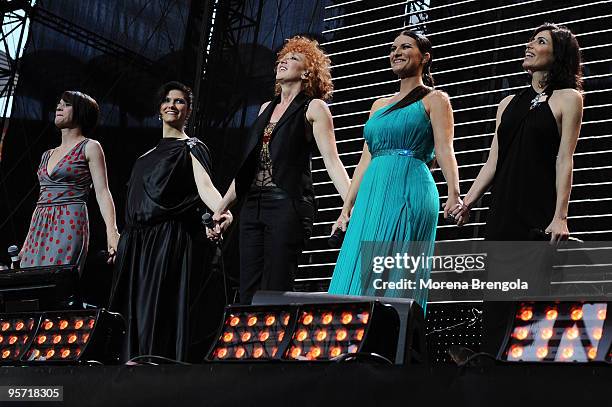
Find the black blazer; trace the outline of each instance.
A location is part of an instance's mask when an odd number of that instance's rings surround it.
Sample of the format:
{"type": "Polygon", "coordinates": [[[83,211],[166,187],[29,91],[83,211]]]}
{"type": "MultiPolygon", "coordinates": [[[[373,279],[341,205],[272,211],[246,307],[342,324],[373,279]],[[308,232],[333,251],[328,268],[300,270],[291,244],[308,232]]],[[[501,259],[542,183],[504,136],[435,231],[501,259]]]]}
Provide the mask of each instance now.
{"type": "MultiPolygon", "coordinates": [[[[273,182],[293,198],[314,200],[314,193],[311,168],[312,152],[314,148],[314,139],[311,124],[306,120],[305,113],[311,99],[302,91],[294,99],[277,123],[272,133],[269,146],[272,165],[272,172],[273,182]]],[[[249,131],[240,160],[240,166],[235,179],[237,196],[243,197],[248,193],[256,173],[258,161],[261,153],[263,132],[270,119],[275,106],[280,102],[280,96],[276,96],[258,117],[249,131]]]]}

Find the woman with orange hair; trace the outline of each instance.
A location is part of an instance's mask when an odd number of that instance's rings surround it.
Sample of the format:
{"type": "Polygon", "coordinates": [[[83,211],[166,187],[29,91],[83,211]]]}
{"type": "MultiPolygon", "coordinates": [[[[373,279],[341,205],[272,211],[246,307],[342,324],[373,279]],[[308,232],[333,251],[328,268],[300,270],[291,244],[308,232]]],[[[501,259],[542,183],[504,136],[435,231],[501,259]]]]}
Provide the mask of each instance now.
{"type": "MultiPolygon", "coordinates": [[[[278,55],[276,66],[276,82],[274,99],[263,104],[247,138],[239,169],[213,220],[221,220],[224,212],[239,198],[245,200],[240,215],[240,303],[249,303],[256,290],[291,291],[300,254],[312,231],[314,212],[314,194],[311,167],[311,156],[315,143],[320,152],[327,170],[340,196],[344,199],[349,189],[349,178],[337,152],[331,114],[325,100],[330,98],[333,88],[330,71],[330,61],[316,41],[300,36],[296,36],[288,40],[278,55]]],[[[215,233],[209,230],[209,236],[216,237],[215,233]]]]}

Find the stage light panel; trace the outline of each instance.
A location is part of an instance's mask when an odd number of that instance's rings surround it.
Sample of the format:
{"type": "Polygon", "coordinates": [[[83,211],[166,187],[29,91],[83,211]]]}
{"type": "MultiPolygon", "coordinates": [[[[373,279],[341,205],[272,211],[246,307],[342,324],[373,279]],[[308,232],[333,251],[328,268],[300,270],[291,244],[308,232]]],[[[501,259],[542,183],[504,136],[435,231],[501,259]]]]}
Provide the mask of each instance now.
{"type": "Polygon", "coordinates": [[[16,364],[27,349],[32,341],[35,332],[40,322],[40,315],[33,315],[29,313],[17,313],[13,314],[0,314],[0,365],[11,364],[16,364]]]}
{"type": "Polygon", "coordinates": [[[598,349],[607,332],[611,332],[608,336],[612,335],[612,329],[607,328],[611,323],[606,324],[606,319],[608,303],[604,302],[524,302],[518,304],[510,329],[499,355],[500,359],[512,362],[587,362],[604,359],[602,355],[598,357],[598,349]]]}
{"type": "Polygon", "coordinates": [[[34,338],[26,352],[22,353],[20,363],[80,363],[84,360],[90,359],[105,363],[119,363],[119,353],[123,335],[125,331],[125,324],[122,317],[118,314],[99,309],[73,311],[72,310],[47,312],[39,314],[40,323],[33,334],[34,338]]]}
{"type": "Polygon", "coordinates": [[[291,320],[291,311],[285,310],[279,307],[228,306],[226,310],[222,329],[217,341],[207,356],[207,360],[216,361],[261,360],[267,360],[275,358],[279,344],[283,342],[285,331],[291,320]]]}
{"type": "Polygon", "coordinates": [[[217,341],[211,348],[206,358],[209,361],[268,361],[281,359],[295,361],[326,361],[344,354],[373,351],[393,360],[395,356],[399,329],[399,318],[395,309],[375,301],[363,302],[242,306],[226,306],[224,322],[219,332],[217,341]],[[372,321],[378,324],[374,333],[369,333],[372,328],[372,321]]]}

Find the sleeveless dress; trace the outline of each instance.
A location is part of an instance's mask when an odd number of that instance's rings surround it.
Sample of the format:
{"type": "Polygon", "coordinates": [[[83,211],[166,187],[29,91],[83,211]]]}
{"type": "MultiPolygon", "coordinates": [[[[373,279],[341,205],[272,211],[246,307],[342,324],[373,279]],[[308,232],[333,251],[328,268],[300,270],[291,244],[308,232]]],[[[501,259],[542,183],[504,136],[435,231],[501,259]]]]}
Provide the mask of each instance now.
{"type": "Polygon", "coordinates": [[[544,230],[553,219],[556,203],[556,160],[560,143],[560,137],[555,119],[548,102],[553,92],[545,91],[549,97],[531,109],[531,102],[538,94],[531,86],[513,98],[503,113],[497,133],[498,141],[498,157],[495,175],[492,186],[492,196],[487,219],[485,240],[533,240],[531,230],[536,229],[544,230]]]}
{"type": "MultiPolygon", "coordinates": [[[[222,279],[205,268],[205,257],[208,246],[201,222],[201,210],[206,207],[199,197],[193,173],[191,153],[199,161],[206,171],[210,172],[210,159],[206,146],[196,138],[179,139],[173,138],[162,138],[154,149],[139,158],[133,166],[128,186],[124,228],[120,238],[109,306],[110,310],[121,313],[126,320],[127,328],[122,357],[126,359],[141,355],[156,355],[184,361],[189,358],[188,353],[196,347],[207,348],[201,342],[213,338],[224,304],[223,300],[218,300],[224,289],[218,284],[222,279]]],[[[203,358],[205,350],[201,350],[199,360],[203,358]]]]}
{"type": "Polygon", "coordinates": [[[85,139],[78,143],[70,150],[64,156],[49,173],[47,167],[52,150],[44,151],[37,173],[40,185],[40,194],[32,217],[27,239],[24,245],[24,251],[21,261],[21,268],[43,266],[74,264],[78,265],[80,272],[87,255],[89,232],[88,212],[86,204],[92,184],[92,180],[85,154],[85,148],[89,139],[85,139]]]}
{"type": "Polygon", "coordinates": [[[386,106],[375,112],[365,125],[364,134],[372,159],[363,177],[357,196],[345,238],[339,255],[328,292],[332,294],[361,295],[412,298],[425,309],[428,291],[419,287],[419,280],[429,279],[430,268],[420,267],[413,272],[400,268],[393,268],[381,273],[373,273],[372,256],[391,256],[407,254],[430,256],[433,252],[438,215],[439,197],[436,185],[427,164],[434,156],[433,130],[422,99],[406,107],[384,114],[392,105],[386,106]],[[413,281],[417,284],[414,290],[407,287],[401,289],[377,288],[377,280],[400,283],[404,279],[413,281]]]}

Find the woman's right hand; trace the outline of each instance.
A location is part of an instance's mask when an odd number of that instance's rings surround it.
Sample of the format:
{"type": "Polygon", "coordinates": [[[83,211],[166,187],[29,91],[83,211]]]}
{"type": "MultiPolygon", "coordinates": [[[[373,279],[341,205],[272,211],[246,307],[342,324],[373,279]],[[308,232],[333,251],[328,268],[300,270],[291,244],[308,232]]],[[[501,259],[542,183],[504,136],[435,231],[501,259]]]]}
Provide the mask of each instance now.
{"type": "Polygon", "coordinates": [[[455,208],[451,213],[456,221],[457,226],[462,226],[469,221],[470,213],[473,204],[466,204],[465,199],[463,203],[460,207],[455,208]]]}
{"type": "Polygon", "coordinates": [[[332,236],[336,231],[339,227],[345,233],[350,219],[350,215],[347,213],[343,211],[337,220],[332,226],[331,233],[332,236]]]}

